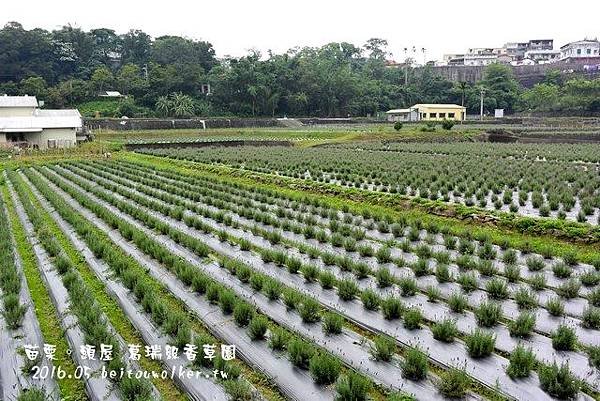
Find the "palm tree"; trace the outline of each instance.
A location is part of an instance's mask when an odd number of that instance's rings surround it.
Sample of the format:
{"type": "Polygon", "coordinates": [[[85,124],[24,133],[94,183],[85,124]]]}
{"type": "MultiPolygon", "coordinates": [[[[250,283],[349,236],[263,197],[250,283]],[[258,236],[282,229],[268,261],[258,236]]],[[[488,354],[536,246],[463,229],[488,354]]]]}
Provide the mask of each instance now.
{"type": "Polygon", "coordinates": [[[171,96],[171,103],[172,111],[175,117],[180,118],[190,117],[194,115],[194,104],[193,100],[190,96],[180,93],[172,93],[171,96]]]}
{"type": "Polygon", "coordinates": [[[466,81],[463,81],[459,82],[459,87],[461,91],[462,95],[461,104],[464,108],[465,97],[466,91],[468,85],[466,81]]]}
{"type": "Polygon", "coordinates": [[[155,106],[156,112],[162,116],[166,117],[169,116],[172,107],[171,106],[171,101],[169,97],[167,96],[160,96],[157,100],[155,106]]]}

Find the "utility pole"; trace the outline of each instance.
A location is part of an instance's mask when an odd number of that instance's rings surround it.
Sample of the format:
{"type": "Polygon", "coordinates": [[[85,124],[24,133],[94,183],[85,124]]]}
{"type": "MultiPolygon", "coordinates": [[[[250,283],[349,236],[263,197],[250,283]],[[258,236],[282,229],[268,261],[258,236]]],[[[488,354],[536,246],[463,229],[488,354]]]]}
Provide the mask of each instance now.
{"type": "Polygon", "coordinates": [[[485,88],[481,87],[480,92],[480,120],[483,121],[484,115],[484,100],[485,88]]]}
{"type": "Polygon", "coordinates": [[[408,82],[408,55],[407,57],[408,52],[408,48],[405,47],[404,49],[405,59],[405,86],[407,86],[408,82]]]}

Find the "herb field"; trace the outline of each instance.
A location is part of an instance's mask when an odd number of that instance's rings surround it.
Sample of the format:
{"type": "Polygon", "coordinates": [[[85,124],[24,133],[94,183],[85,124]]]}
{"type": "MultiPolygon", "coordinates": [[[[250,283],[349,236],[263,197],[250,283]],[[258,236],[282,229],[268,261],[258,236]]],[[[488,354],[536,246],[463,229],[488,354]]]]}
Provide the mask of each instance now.
{"type": "MultiPolygon", "coordinates": [[[[510,399],[597,398],[600,391],[600,252],[568,245],[555,247],[538,242],[503,240],[484,232],[458,229],[453,224],[301,191],[251,183],[171,161],[127,153],[112,160],[72,160],[7,168],[3,175],[0,228],[2,316],[1,399],[36,400],[49,396],[72,399],[153,400],[307,400],[510,399]],[[132,371],[189,370],[198,376],[151,377],[103,377],[101,371],[132,371]],[[178,350],[178,357],[158,359],[142,352],[140,359],[129,359],[131,343],[178,350]],[[56,344],[56,359],[29,359],[22,348],[27,344],[56,344]],[[107,361],[86,359],[78,352],[83,345],[101,346],[111,344],[114,359],[107,361]],[[40,366],[61,366],[67,375],[36,380],[34,374],[40,366]],[[229,361],[217,347],[235,344],[238,357],[229,361]],[[202,358],[205,343],[216,345],[215,358],[202,358]],[[83,364],[96,374],[79,377],[75,370],[83,364]],[[200,356],[191,362],[184,357],[194,344],[200,356]]],[[[488,191],[485,196],[501,195],[508,188],[545,199],[559,195],[561,209],[573,199],[572,209],[589,201],[597,214],[597,169],[595,155],[577,147],[559,157],[525,146],[477,156],[496,165],[464,176],[451,169],[469,169],[465,155],[479,144],[468,144],[463,148],[441,143],[432,154],[422,145],[372,142],[351,153],[346,143],[304,150],[271,148],[270,162],[259,148],[158,151],[171,156],[352,186],[357,176],[368,190],[388,191],[415,178],[406,188],[418,188],[416,197],[435,173],[457,176],[447,188],[464,185],[463,198],[470,190],[488,191]],[[477,180],[496,177],[512,163],[514,184],[500,181],[485,186],[477,180]],[[416,163],[427,163],[432,174],[409,178],[416,163]],[[434,157],[455,158],[463,163],[436,165],[434,157]],[[564,174],[553,178],[549,168],[564,174]],[[534,163],[549,163],[545,169],[534,163]]]]}
{"type": "Polygon", "coordinates": [[[262,147],[186,149],[142,149],[141,152],[211,164],[226,165],[231,167],[365,190],[397,194],[419,199],[456,203],[472,207],[536,217],[548,217],[597,225],[600,220],[600,144],[541,144],[445,143],[409,143],[366,141],[320,146],[310,148],[262,147]]]}

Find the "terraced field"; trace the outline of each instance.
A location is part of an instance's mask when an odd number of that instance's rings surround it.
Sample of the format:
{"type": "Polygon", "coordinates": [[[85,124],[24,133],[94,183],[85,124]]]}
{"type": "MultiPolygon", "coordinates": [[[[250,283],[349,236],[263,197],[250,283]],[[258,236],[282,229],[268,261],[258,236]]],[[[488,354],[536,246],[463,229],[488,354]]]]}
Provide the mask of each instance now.
{"type": "MultiPolygon", "coordinates": [[[[483,230],[462,229],[452,220],[421,218],[407,212],[217,174],[198,164],[124,153],[110,160],[66,160],[8,167],[3,175],[0,229],[2,314],[1,325],[0,399],[36,400],[45,398],[131,400],[311,400],[426,400],[454,398],[540,400],[556,398],[597,399],[600,392],[600,254],[591,245],[578,246],[511,234],[502,239],[483,230]],[[24,349],[27,344],[56,344],[55,361],[43,354],[31,361],[24,349]],[[80,347],[88,345],[99,349],[110,345],[112,360],[89,359],[80,347]],[[109,372],[186,371],[190,374],[169,376],[102,375],[109,372]],[[41,368],[61,368],[66,374],[35,378],[41,368]],[[143,352],[145,346],[161,349],[169,358],[143,352]],[[135,343],[142,347],[140,359],[130,358],[135,343]],[[235,359],[220,353],[236,345],[235,359]],[[202,351],[214,344],[215,358],[202,351]],[[76,374],[85,365],[90,374],[76,374]],[[188,358],[192,349],[198,351],[195,359],[188,358]]],[[[206,151],[170,151],[167,155],[280,173],[278,150],[267,168],[256,161],[263,155],[256,149],[239,149],[238,156],[213,148],[206,151]],[[244,157],[248,165],[237,164],[244,157]]],[[[589,183],[598,177],[577,168],[563,173],[579,202],[598,196],[589,183]]],[[[385,156],[427,153],[422,149],[394,144],[383,150],[376,142],[358,153],[385,156]]],[[[532,165],[530,150],[523,148],[493,160],[532,165]]],[[[346,157],[357,166],[344,144],[313,150],[346,157]]],[[[397,166],[393,163],[376,170],[372,184],[380,190],[390,182],[375,183],[397,166]]],[[[288,148],[291,176],[308,167],[288,148]]],[[[456,148],[437,149],[447,157],[465,157],[456,148]]],[[[334,181],[347,185],[343,173],[328,171],[334,181]]],[[[562,164],[594,154],[582,153],[562,164]]]]}

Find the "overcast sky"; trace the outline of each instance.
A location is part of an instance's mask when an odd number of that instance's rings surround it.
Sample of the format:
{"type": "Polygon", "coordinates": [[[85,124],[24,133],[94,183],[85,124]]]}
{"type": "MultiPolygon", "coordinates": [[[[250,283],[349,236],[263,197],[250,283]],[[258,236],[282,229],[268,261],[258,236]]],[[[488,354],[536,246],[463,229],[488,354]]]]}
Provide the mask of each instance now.
{"type": "Polygon", "coordinates": [[[0,9],[0,25],[10,21],[19,21],[27,29],[39,27],[51,30],[69,24],[88,30],[92,28],[109,27],[122,34],[130,29],[141,29],[154,37],[169,34],[211,41],[219,56],[229,55],[241,56],[253,47],[265,53],[270,49],[279,54],[294,46],[319,46],[334,41],[347,41],[361,46],[368,38],[377,37],[387,39],[395,59],[404,59],[403,48],[416,46],[419,50],[416,58],[418,62],[424,61],[420,48],[426,48],[427,59],[440,59],[444,53],[459,53],[470,47],[500,47],[507,41],[525,41],[538,38],[554,38],[556,48],[570,41],[600,36],[600,0],[545,1],[517,0],[490,1],[474,0],[432,0],[428,2],[408,1],[304,0],[300,1],[250,0],[170,0],[166,1],[104,0],[97,2],[66,0],[51,0],[15,1],[3,0],[0,9]]]}

